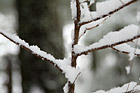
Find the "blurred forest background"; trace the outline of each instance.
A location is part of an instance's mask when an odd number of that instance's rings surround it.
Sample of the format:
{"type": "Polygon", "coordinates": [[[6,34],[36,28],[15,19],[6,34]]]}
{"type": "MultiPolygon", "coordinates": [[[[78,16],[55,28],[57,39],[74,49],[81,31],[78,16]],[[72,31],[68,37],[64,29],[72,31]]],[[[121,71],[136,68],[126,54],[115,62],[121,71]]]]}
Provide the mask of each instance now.
{"type": "MultiPolygon", "coordinates": [[[[58,58],[63,59],[66,55],[65,45],[64,41],[69,42],[64,40],[67,37],[63,34],[67,31],[71,37],[70,31],[73,29],[68,25],[72,25],[71,13],[70,8],[70,0],[0,0],[0,27],[4,29],[8,29],[11,33],[16,33],[23,39],[32,45],[38,45],[42,50],[46,51],[51,54],[58,58]]],[[[63,93],[63,88],[66,82],[66,80],[61,72],[52,65],[37,58],[28,52],[23,49],[21,49],[12,43],[0,36],[0,93],[63,93]]],[[[140,76],[140,62],[139,58],[135,58],[132,73],[128,75],[126,73],[125,67],[129,65],[129,59],[128,55],[118,53],[109,49],[104,50],[92,53],[87,57],[81,56],[83,57],[78,59],[87,59],[85,60],[81,60],[78,64],[82,69],[82,73],[78,79],[77,84],[76,93],[89,93],[95,91],[99,89],[103,89],[107,90],[113,87],[122,85],[125,83],[132,81],[137,81],[140,76]]],[[[106,21],[102,27],[97,28],[92,31],[89,31],[86,35],[82,40],[82,44],[88,45],[99,40],[104,35],[110,31],[116,31],[120,29],[129,24],[138,24],[135,17],[138,9],[139,1],[138,3],[133,4],[117,13],[110,18],[110,19],[106,21]]],[[[96,10],[95,3],[91,8],[92,11],[96,10]]],[[[103,0],[97,0],[99,2],[103,0]]]]}

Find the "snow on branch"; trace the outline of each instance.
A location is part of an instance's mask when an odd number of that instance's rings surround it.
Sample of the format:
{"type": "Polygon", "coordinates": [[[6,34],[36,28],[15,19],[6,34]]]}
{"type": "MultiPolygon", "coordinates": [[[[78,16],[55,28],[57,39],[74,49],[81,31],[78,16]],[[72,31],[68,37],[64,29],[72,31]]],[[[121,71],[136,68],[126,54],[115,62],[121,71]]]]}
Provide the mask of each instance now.
{"type": "Polygon", "coordinates": [[[79,0],[71,0],[71,5],[72,19],[75,20],[80,21],[81,12],[80,8],[80,4],[79,0]]]}
{"type": "Polygon", "coordinates": [[[97,7],[96,5],[97,11],[95,12],[90,12],[91,16],[90,20],[91,19],[90,21],[88,16],[88,21],[86,15],[85,18],[84,17],[80,23],[80,26],[93,22],[99,20],[103,18],[108,17],[113,14],[127,6],[139,0],[120,0],[122,1],[118,0],[106,0],[106,1],[99,3],[97,3],[97,7]]]}
{"type": "Polygon", "coordinates": [[[119,87],[113,88],[108,91],[104,91],[102,90],[95,92],[92,93],[140,93],[140,85],[137,85],[139,84],[135,82],[131,82],[127,84],[125,84],[121,87],[119,87]]]}
{"type": "Polygon", "coordinates": [[[110,32],[97,42],[92,44],[89,46],[84,46],[76,45],[74,51],[75,49],[75,53],[79,56],[83,54],[87,55],[90,51],[91,52],[107,48],[111,48],[115,46],[129,42],[134,40],[138,38],[140,38],[140,34],[136,33],[138,32],[138,28],[140,28],[136,25],[130,25],[124,28],[119,31],[114,32],[110,32]]]}
{"type": "Polygon", "coordinates": [[[123,44],[119,45],[111,48],[118,52],[126,54],[131,54],[133,53],[135,54],[134,55],[139,56],[140,56],[140,49],[136,49],[136,52],[134,53],[134,52],[135,48],[134,48],[127,44],[123,44]]]}
{"type": "Polygon", "coordinates": [[[20,39],[17,35],[13,34],[15,35],[12,35],[9,33],[2,31],[0,31],[1,36],[2,35],[17,45],[18,45],[23,48],[30,52],[36,56],[42,59],[43,60],[45,60],[51,62],[53,64],[55,64],[56,59],[51,55],[46,53],[46,52],[39,50],[41,49],[36,46],[29,46],[29,44],[25,42],[25,41],[20,39]]]}
{"type": "Polygon", "coordinates": [[[59,59],[55,59],[51,54],[47,54],[47,53],[41,50],[40,49],[39,47],[35,45],[31,46],[23,40],[22,40],[16,35],[15,34],[13,35],[9,33],[2,31],[0,31],[1,36],[2,35],[9,40],[17,45],[18,45],[22,48],[23,48],[34,55],[41,59],[49,62],[59,69],[62,73],[64,73],[66,78],[71,82],[73,83],[75,80],[77,76],[80,72],[80,70],[75,68],[71,67],[70,60],[68,59],[61,60],[59,59]]]}

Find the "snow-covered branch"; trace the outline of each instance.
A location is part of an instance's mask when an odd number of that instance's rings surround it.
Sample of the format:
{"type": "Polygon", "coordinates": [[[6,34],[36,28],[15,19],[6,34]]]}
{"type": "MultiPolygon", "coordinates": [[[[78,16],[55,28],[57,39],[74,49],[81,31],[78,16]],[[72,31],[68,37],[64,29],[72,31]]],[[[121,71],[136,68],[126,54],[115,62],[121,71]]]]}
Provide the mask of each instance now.
{"type": "Polygon", "coordinates": [[[87,25],[82,26],[80,31],[81,33],[79,37],[79,40],[84,34],[85,36],[86,32],[90,30],[98,27],[102,25],[108,18],[109,17],[102,19],[97,21],[93,23],[85,24],[87,25]]]}
{"type": "Polygon", "coordinates": [[[97,4],[97,8],[96,6],[97,10],[97,11],[92,13],[91,11],[91,16],[92,14],[91,18],[93,19],[86,21],[88,20],[85,21],[83,21],[85,20],[81,21],[80,26],[93,22],[101,19],[109,16],[113,14],[127,6],[139,0],[122,0],[122,2],[119,1],[121,0],[108,0],[106,1],[105,1],[101,3],[97,4]],[[123,1],[123,5],[122,3],[123,1]]]}
{"type": "MultiPolygon", "coordinates": [[[[2,35],[17,45],[18,45],[22,48],[23,48],[28,51],[30,52],[39,58],[43,60],[44,60],[48,61],[54,65],[56,60],[52,55],[46,53],[46,52],[39,50],[41,49],[36,46],[29,46],[28,42],[27,44],[24,40],[22,40],[16,35],[15,34],[13,35],[9,33],[3,32],[5,31],[0,31],[1,36],[2,35]]],[[[56,66],[58,67],[57,64],[56,66]]]]}
{"type": "Polygon", "coordinates": [[[45,52],[41,50],[40,49],[38,46],[31,46],[23,40],[20,39],[17,35],[13,35],[9,33],[3,32],[5,31],[0,31],[0,34],[7,38],[9,40],[17,45],[18,45],[22,48],[23,48],[31,53],[41,59],[49,62],[59,69],[62,73],[64,73],[66,78],[72,83],[73,83],[80,71],[80,70],[73,67],[71,67],[70,60],[68,59],[61,60],[59,59],[55,59],[52,55],[45,52]]]}
{"type": "Polygon", "coordinates": [[[134,53],[134,52],[135,48],[134,48],[127,44],[123,44],[119,45],[111,48],[118,52],[126,54],[130,54],[133,53],[137,56],[140,56],[140,50],[138,48],[137,50],[136,48],[136,53],[134,53]]]}
{"type": "Polygon", "coordinates": [[[89,46],[81,46],[79,45],[75,46],[75,50],[74,48],[76,54],[79,56],[84,54],[85,55],[86,55],[91,52],[107,48],[111,48],[115,46],[129,42],[134,40],[138,38],[140,38],[140,34],[136,33],[138,32],[138,26],[136,25],[130,25],[124,28],[119,31],[114,32],[110,32],[101,39],[100,38],[99,42],[94,43],[89,46]]]}
{"type": "Polygon", "coordinates": [[[131,82],[127,84],[125,84],[121,87],[119,87],[113,88],[108,91],[105,91],[101,90],[93,93],[140,93],[140,85],[136,85],[138,84],[135,82],[131,82]],[[129,86],[129,87],[128,88],[128,86],[129,86]]]}

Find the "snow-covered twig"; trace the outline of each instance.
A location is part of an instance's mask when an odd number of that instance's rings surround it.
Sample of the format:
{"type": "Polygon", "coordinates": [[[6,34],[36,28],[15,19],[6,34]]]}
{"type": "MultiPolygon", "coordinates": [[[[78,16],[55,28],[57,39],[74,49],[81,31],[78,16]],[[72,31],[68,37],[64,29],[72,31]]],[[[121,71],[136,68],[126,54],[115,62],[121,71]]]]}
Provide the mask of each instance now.
{"type": "Polygon", "coordinates": [[[133,41],[134,40],[138,38],[140,38],[140,34],[138,35],[137,36],[138,26],[134,25],[130,25],[126,27],[119,31],[115,32],[111,32],[104,36],[105,37],[99,40],[101,41],[92,44],[89,46],[83,47],[85,46],[78,46],[80,45],[75,46],[75,51],[77,55],[77,56],[84,55],[82,54],[86,55],[91,52],[107,48],[111,48],[118,45],[133,41]],[[126,34],[127,32],[127,36],[126,34]]]}
{"type": "Polygon", "coordinates": [[[98,27],[106,21],[109,17],[106,18],[101,22],[97,24],[96,25],[91,27],[85,28],[84,32],[79,36],[79,40],[84,34],[86,34],[87,31],[95,28],[98,27]]]}
{"type": "Polygon", "coordinates": [[[139,93],[140,91],[140,85],[135,86],[137,87],[134,86],[138,83],[134,82],[129,82],[131,83],[125,84],[121,87],[119,87],[113,88],[108,91],[101,90],[96,92],[92,92],[95,93],[139,93]],[[130,85],[127,92],[126,91],[128,84],[130,85]],[[134,89],[134,87],[135,87],[135,88],[134,89]]]}
{"type": "Polygon", "coordinates": [[[57,64],[55,64],[56,59],[51,55],[46,53],[47,52],[42,51],[36,46],[29,46],[29,44],[25,42],[25,41],[20,39],[18,36],[14,35],[12,35],[3,31],[0,31],[0,34],[7,38],[9,40],[17,45],[18,45],[22,48],[23,48],[34,55],[41,59],[49,62],[54,65],[60,70],[61,70],[57,64]]]}
{"type": "MultiPolygon", "coordinates": [[[[112,49],[120,53],[129,54],[130,54],[130,52],[128,48],[126,51],[117,49],[118,48],[112,47],[111,46],[112,49]],[[127,52],[127,50],[128,50],[128,51],[127,52]]],[[[135,53],[133,53],[135,54],[133,55],[140,56],[140,52],[139,54],[135,53]]]]}
{"type": "Polygon", "coordinates": [[[69,59],[65,59],[61,60],[59,59],[55,59],[51,54],[47,54],[46,52],[40,50],[40,48],[36,46],[29,46],[29,44],[25,42],[26,41],[20,39],[17,35],[13,35],[5,32],[4,31],[0,31],[0,34],[7,38],[9,40],[17,45],[18,45],[22,48],[23,48],[31,53],[37,57],[41,59],[49,62],[59,69],[62,73],[64,73],[66,78],[71,82],[73,83],[74,81],[77,77],[78,74],[79,76],[80,70],[81,69],[77,69],[71,66],[70,61],[69,59]]]}
{"type": "Polygon", "coordinates": [[[103,14],[103,15],[93,19],[85,22],[81,22],[80,25],[80,26],[93,22],[101,19],[111,15],[118,11],[131,4],[139,0],[133,0],[129,2],[125,4],[124,4],[116,9],[111,11],[106,14],[103,14]]]}

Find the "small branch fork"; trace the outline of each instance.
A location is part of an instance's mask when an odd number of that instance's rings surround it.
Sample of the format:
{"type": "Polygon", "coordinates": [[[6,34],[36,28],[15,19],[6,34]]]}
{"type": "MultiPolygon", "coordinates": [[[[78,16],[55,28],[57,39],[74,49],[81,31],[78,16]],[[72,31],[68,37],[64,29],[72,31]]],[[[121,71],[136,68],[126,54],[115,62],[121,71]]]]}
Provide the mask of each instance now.
{"type": "MultiPolygon", "coordinates": [[[[74,46],[78,44],[79,39],[79,35],[80,27],[86,24],[90,23],[94,21],[96,21],[109,16],[120,10],[125,7],[131,4],[136,1],[138,0],[133,0],[123,5],[117,9],[114,10],[109,12],[108,14],[105,14],[100,17],[98,17],[92,20],[85,22],[80,23],[81,13],[80,7],[80,3],[79,0],[76,0],[76,4],[77,14],[76,20],[74,22],[75,26],[74,33],[74,37],[72,45],[72,51],[71,55],[72,57],[71,62],[72,60],[71,65],[71,66],[76,68],[77,64],[77,60],[78,56],[85,54],[86,55],[90,52],[91,52],[103,49],[108,48],[121,44],[131,41],[136,38],[139,38],[140,36],[135,37],[126,41],[119,42],[111,45],[108,45],[100,47],[93,49],[88,50],[80,53],[78,54],[77,55],[74,51],[74,46]]],[[[68,82],[68,84],[69,88],[68,93],[74,93],[75,88],[75,84],[73,83],[68,82]]],[[[86,29],[86,30],[90,29],[88,30],[95,28],[93,27],[86,29]]],[[[86,33],[86,32],[87,31],[83,32],[86,33]]],[[[98,24],[97,26],[99,26],[98,24]]]]}
{"type": "Polygon", "coordinates": [[[85,29],[83,33],[79,36],[79,40],[84,34],[86,34],[87,31],[95,28],[98,27],[106,21],[110,16],[106,18],[101,22],[92,27],[86,28],[85,29]]]}
{"type": "Polygon", "coordinates": [[[49,62],[54,65],[55,65],[56,69],[57,67],[61,72],[62,70],[62,68],[61,70],[57,64],[54,64],[56,63],[51,60],[49,60],[49,59],[44,57],[39,54],[35,53],[30,49],[28,48],[24,45],[17,42],[3,33],[1,31],[0,33],[2,35],[9,40],[17,45],[18,45],[22,48],[26,50],[31,53],[37,57],[41,59],[49,62]]]}
{"type": "MultiPolygon", "coordinates": [[[[80,27],[81,27],[79,24],[81,16],[81,13],[80,4],[79,0],[76,0],[77,16],[76,19],[74,22],[75,26],[74,33],[74,37],[72,45],[72,49],[71,58],[72,56],[71,61],[71,66],[75,68],[76,68],[77,64],[77,57],[79,56],[75,55],[74,48],[74,46],[78,44],[79,36],[80,27]]],[[[68,88],[68,93],[74,93],[75,87],[75,83],[72,83],[68,81],[68,86],[69,90],[68,88]]]]}

